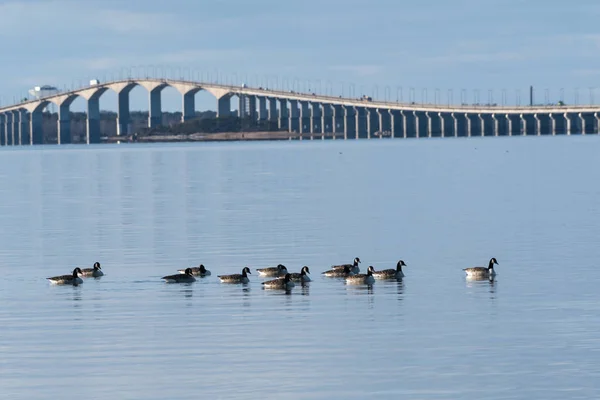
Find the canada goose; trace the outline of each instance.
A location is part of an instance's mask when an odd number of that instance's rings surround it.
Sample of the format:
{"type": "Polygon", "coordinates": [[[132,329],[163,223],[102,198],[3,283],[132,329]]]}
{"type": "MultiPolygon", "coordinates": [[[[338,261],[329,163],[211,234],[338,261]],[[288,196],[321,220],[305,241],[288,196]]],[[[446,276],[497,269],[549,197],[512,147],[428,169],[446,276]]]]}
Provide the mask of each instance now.
{"type": "Polygon", "coordinates": [[[273,267],[267,268],[257,269],[259,276],[268,277],[284,276],[288,273],[287,269],[284,265],[280,264],[276,266],[278,267],[273,267]]]}
{"type": "Polygon", "coordinates": [[[404,276],[402,269],[402,266],[406,266],[403,260],[398,261],[396,269],[387,269],[373,272],[373,277],[377,279],[402,279],[404,276]]]}
{"type": "Polygon", "coordinates": [[[301,271],[300,273],[290,273],[290,279],[294,282],[299,282],[304,283],[312,281],[308,275],[309,274],[310,274],[309,268],[308,266],[304,266],[301,271]]]}
{"type": "Polygon", "coordinates": [[[192,272],[191,268],[187,268],[184,272],[184,274],[176,274],[163,277],[161,279],[165,280],[168,283],[188,283],[195,282],[196,280],[192,273],[192,272]]]}
{"type": "Polygon", "coordinates": [[[469,278],[479,279],[480,278],[493,278],[496,274],[494,270],[494,264],[499,265],[499,264],[495,258],[491,258],[489,262],[488,267],[476,267],[466,268],[462,270],[466,272],[466,276],[469,278]]]}
{"type": "Polygon", "coordinates": [[[358,274],[346,277],[346,282],[349,284],[363,284],[372,285],[375,281],[375,280],[373,276],[374,269],[372,266],[368,266],[367,274],[358,274]]]}
{"type": "Polygon", "coordinates": [[[73,270],[72,274],[66,275],[58,276],[47,278],[51,283],[59,285],[71,285],[76,286],[83,283],[83,281],[80,277],[82,270],[78,267],[73,270]]]}
{"type": "MultiPolygon", "coordinates": [[[[202,264],[201,264],[197,267],[191,267],[192,275],[198,276],[202,277],[211,275],[211,272],[205,268],[206,267],[202,264]]],[[[181,274],[185,274],[185,269],[181,269],[177,271],[181,274]]]]}
{"type": "Polygon", "coordinates": [[[280,278],[263,282],[262,284],[264,288],[269,289],[289,289],[293,288],[296,284],[291,280],[291,276],[288,272],[288,274],[286,274],[284,278],[280,278]]]}
{"type": "Polygon", "coordinates": [[[361,263],[361,262],[360,258],[356,257],[353,262],[353,264],[351,264],[335,265],[331,267],[331,270],[343,270],[346,268],[344,267],[349,267],[352,273],[357,275],[360,271],[358,264],[361,263]]]}
{"type": "Polygon", "coordinates": [[[241,274],[224,275],[218,276],[218,277],[222,283],[240,283],[247,284],[249,281],[247,274],[251,274],[250,270],[248,267],[244,267],[241,274]]]}
{"type": "Polygon", "coordinates": [[[88,268],[82,269],[82,275],[85,277],[100,277],[104,275],[99,262],[95,262],[93,266],[93,268],[88,268]]]}
{"type": "Polygon", "coordinates": [[[345,268],[339,269],[332,269],[321,273],[327,277],[345,277],[350,276],[355,274],[352,271],[350,266],[347,265],[343,267],[345,268]]]}

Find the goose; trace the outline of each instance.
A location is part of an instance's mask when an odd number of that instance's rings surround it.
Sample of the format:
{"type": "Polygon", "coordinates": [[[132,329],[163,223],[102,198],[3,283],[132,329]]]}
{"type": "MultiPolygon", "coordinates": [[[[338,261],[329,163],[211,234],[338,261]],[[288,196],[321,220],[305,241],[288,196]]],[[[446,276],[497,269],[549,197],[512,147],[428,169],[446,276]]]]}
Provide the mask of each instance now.
{"type": "Polygon", "coordinates": [[[372,285],[375,281],[374,277],[373,276],[374,269],[372,266],[368,266],[367,274],[358,274],[346,277],[346,283],[351,284],[363,284],[372,285]]]}
{"type": "Polygon", "coordinates": [[[82,270],[78,267],[73,270],[72,274],[66,275],[58,276],[47,278],[51,283],[59,285],[71,285],[76,286],[83,283],[83,281],[80,277],[82,270]]]}
{"type": "Polygon", "coordinates": [[[308,266],[304,266],[301,271],[300,273],[292,273],[288,275],[290,275],[290,279],[294,282],[299,282],[303,283],[310,282],[311,280],[309,276],[306,274],[310,274],[309,268],[308,266]]]}
{"type": "Polygon", "coordinates": [[[360,258],[356,257],[353,262],[353,264],[351,264],[335,265],[331,267],[331,270],[343,270],[346,268],[344,267],[349,267],[352,273],[357,275],[360,271],[358,264],[361,263],[361,262],[360,258]]]}
{"type": "Polygon", "coordinates": [[[467,278],[493,278],[496,274],[494,270],[494,264],[499,265],[499,264],[495,258],[491,258],[489,262],[488,267],[476,267],[466,268],[462,270],[466,272],[467,278]]]}
{"type": "Polygon", "coordinates": [[[93,265],[93,268],[88,268],[82,269],[82,275],[85,277],[100,277],[104,275],[99,262],[95,262],[93,265]]]}
{"type": "Polygon", "coordinates": [[[339,269],[332,269],[324,272],[321,274],[327,277],[347,277],[355,274],[352,271],[350,266],[347,265],[343,267],[345,268],[339,269]]]}
{"type": "Polygon", "coordinates": [[[373,272],[373,277],[376,279],[402,279],[404,276],[402,269],[402,266],[406,266],[403,260],[399,260],[397,264],[396,269],[387,269],[373,272]]]}
{"type": "Polygon", "coordinates": [[[176,274],[162,277],[161,279],[165,280],[168,283],[191,283],[196,281],[195,277],[193,276],[191,268],[187,268],[184,272],[184,274],[176,274]]]}
{"type": "Polygon", "coordinates": [[[257,269],[259,276],[267,277],[271,277],[284,276],[288,273],[287,269],[284,265],[280,264],[276,266],[278,267],[273,267],[267,268],[257,269]]]}
{"type": "Polygon", "coordinates": [[[289,289],[293,288],[296,284],[291,280],[291,276],[288,272],[283,278],[280,278],[263,282],[262,284],[264,289],[289,289]]]}
{"type": "Polygon", "coordinates": [[[241,283],[245,284],[249,283],[249,280],[247,274],[251,274],[250,270],[248,267],[244,267],[241,274],[224,275],[218,276],[218,277],[222,283],[241,283]]]}
{"type": "MultiPolygon", "coordinates": [[[[211,275],[211,272],[205,268],[206,267],[202,264],[201,264],[197,267],[188,268],[192,270],[192,275],[198,276],[202,277],[211,275]]],[[[181,274],[185,274],[186,269],[180,269],[177,271],[181,274]]]]}

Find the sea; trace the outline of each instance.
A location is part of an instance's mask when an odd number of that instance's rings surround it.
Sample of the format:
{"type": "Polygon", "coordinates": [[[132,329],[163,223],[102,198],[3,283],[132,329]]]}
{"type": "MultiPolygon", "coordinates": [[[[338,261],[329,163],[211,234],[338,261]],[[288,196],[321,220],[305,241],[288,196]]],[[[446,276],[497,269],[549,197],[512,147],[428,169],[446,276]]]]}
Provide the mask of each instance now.
{"type": "Polygon", "coordinates": [[[599,399],[600,391],[600,136],[401,139],[44,146],[0,148],[0,399],[398,399],[599,399]],[[378,280],[372,285],[348,285],[345,280],[321,275],[333,265],[350,263],[359,256],[361,272],[394,268],[400,259],[406,263],[403,280],[378,280]],[[308,265],[312,282],[285,291],[264,289],[256,270],[282,264],[293,273],[308,265]],[[105,276],[87,279],[79,286],[52,285],[46,278],[71,273],[75,267],[89,268],[99,261],[105,276]],[[212,274],[187,285],[167,283],[160,278],[202,263],[212,274]],[[463,268],[486,265],[493,256],[498,262],[495,279],[467,280],[463,268]],[[252,271],[248,285],[220,283],[218,275],[239,273],[247,265],[252,271]]]}

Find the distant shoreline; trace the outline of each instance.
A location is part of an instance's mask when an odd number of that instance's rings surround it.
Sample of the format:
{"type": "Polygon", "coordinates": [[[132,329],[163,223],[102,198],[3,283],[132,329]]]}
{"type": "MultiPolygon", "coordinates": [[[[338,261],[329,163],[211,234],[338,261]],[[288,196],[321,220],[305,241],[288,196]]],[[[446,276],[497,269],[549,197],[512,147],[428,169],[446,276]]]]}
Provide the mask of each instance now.
{"type": "MultiPolygon", "coordinates": [[[[149,135],[145,136],[136,135],[114,136],[103,138],[103,143],[115,143],[120,142],[143,143],[172,142],[203,142],[226,141],[276,141],[287,140],[310,139],[311,133],[305,134],[278,131],[276,132],[233,132],[182,134],[149,135]]],[[[320,139],[322,135],[319,133],[313,133],[312,137],[320,139]]],[[[324,137],[331,138],[334,134],[328,133],[324,137]]]]}

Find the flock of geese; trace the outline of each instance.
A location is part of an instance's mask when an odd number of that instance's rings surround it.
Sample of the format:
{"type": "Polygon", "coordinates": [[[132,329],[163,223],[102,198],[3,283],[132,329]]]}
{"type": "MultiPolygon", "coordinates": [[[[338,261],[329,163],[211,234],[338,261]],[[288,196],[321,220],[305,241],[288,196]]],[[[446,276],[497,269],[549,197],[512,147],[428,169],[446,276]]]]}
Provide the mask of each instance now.
{"type": "MultiPolygon", "coordinates": [[[[388,269],[376,271],[373,266],[368,266],[366,274],[360,273],[359,263],[362,261],[357,256],[351,264],[334,265],[328,270],[321,273],[326,277],[344,278],[347,284],[373,285],[376,279],[399,280],[404,278],[402,267],[407,265],[403,260],[398,261],[395,269],[388,269]]],[[[294,287],[296,283],[305,284],[311,281],[309,266],[304,266],[299,273],[290,273],[284,265],[280,264],[275,267],[256,269],[259,276],[275,278],[261,283],[265,289],[281,289],[288,290],[294,287]]],[[[82,277],[100,277],[104,275],[99,262],[95,262],[92,268],[75,268],[71,274],[47,278],[52,284],[77,286],[83,283],[82,277]]],[[[211,272],[202,264],[197,267],[181,269],[175,274],[162,277],[161,279],[169,283],[191,283],[196,281],[196,277],[203,277],[210,276],[211,272]]],[[[495,258],[491,258],[487,267],[473,267],[463,269],[468,279],[493,279],[495,275],[494,266],[499,264],[495,258]]],[[[235,284],[246,284],[250,282],[248,276],[251,272],[249,267],[244,267],[240,274],[224,275],[217,276],[222,283],[235,284]]]]}

